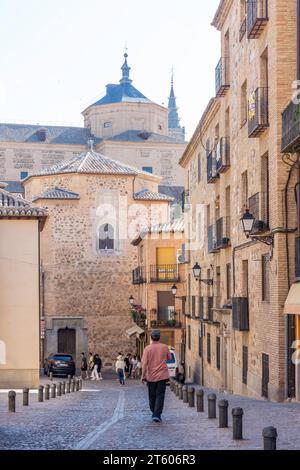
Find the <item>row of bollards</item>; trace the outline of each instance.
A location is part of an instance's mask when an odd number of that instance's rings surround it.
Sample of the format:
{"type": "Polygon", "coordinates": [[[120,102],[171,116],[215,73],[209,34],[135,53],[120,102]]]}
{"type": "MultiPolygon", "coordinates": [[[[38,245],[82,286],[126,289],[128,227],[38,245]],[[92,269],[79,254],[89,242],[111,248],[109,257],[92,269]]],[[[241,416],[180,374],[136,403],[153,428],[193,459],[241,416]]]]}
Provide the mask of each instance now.
{"type": "MultiPolygon", "coordinates": [[[[48,401],[51,397],[52,399],[73,392],[82,390],[82,378],[72,378],[69,376],[67,381],[62,382],[47,384],[45,386],[41,385],[38,388],[38,402],[48,401]]],[[[8,412],[16,412],[16,391],[8,391],[8,412]]],[[[29,406],[29,388],[23,388],[23,406],[29,406]]]]}
{"type": "MultiPolygon", "coordinates": [[[[190,407],[195,407],[195,387],[184,385],[178,382],[174,379],[171,379],[170,384],[170,389],[176,396],[190,407]]],[[[233,440],[243,440],[243,408],[237,407],[232,409],[232,418],[233,440]]],[[[268,427],[263,429],[264,450],[276,450],[277,434],[276,428],[272,427],[268,427]]],[[[228,412],[229,404],[227,400],[223,399],[218,401],[219,417],[219,428],[228,428],[228,412]]],[[[207,396],[208,414],[208,419],[217,419],[217,399],[216,394],[211,393],[207,396]]],[[[197,412],[204,412],[204,391],[200,389],[196,391],[196,406],[197,412]]]]}

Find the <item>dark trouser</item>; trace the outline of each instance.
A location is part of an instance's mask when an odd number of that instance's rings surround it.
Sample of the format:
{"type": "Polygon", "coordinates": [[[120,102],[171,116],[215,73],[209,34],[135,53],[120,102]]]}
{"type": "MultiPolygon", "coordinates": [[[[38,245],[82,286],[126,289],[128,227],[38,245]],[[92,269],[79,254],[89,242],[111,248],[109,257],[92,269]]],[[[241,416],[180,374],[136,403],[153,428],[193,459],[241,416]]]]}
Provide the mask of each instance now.
{"type": "Polygon", "coordinates": [[[124,385],[125,381],[124,380],[124,374],[123,369],[118,369],[117,372],[119,381],[121,385],[124,385]]]}
{"type": "Polygon", "coordinates": [[[148,387],[149,399],[149,404],[153,417],[159,417],[160,419],[163,410],[164,402],[166,387],[166,380],[161,380],[163,381],[153,382],[147,382],[148,387]]]}

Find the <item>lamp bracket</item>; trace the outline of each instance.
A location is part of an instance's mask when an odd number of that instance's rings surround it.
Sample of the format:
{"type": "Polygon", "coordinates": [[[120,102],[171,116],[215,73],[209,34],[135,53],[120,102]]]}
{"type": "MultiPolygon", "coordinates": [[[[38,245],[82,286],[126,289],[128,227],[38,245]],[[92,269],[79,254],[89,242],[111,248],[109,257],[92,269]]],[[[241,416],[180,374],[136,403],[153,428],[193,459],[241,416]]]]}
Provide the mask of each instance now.
{"type": "Polygon", "coordinates": [[[203,282],[204,284],[212,286],[213,284],[213,279],[198,279],[200,278],[196,279],[200,282],[203,282]]]}
{"type": "Polygon", "coordinates": [[[263,236],[265,235],[258,236],[254,235],[250,235],[251,239],[265,244],[269,246],[274,246],[274,236],[275,235],[271,234],[269,235],[263,236]]]}

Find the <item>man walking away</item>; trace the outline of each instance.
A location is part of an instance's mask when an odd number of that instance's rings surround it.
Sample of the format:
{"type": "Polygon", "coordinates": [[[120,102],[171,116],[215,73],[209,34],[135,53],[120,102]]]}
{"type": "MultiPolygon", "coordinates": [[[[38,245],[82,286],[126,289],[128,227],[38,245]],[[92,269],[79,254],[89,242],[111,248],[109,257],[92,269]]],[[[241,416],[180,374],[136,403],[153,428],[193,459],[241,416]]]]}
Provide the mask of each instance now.
{"type": "Polygon", "coordinates": [[[92,373],[91,378],[91,380],[100,380],[98,369],[100,364],[101,364],[99,355],[97,354],[96,353],[93,359],[93,364],[94,364],[92,373]]]}
{"type": "Polygon", "coordinates": [[[160,342],[160,330],[153,330],[151,334],[151,344],[145,348],[142,359],[142,376],[141,378],[142,382],[147,381],[149,397],[149,403],[153,422],[161,422],[161,415],[163,410],[166,387],[166,383],[170,378],[167,365],[167,360],[172,358],[171,357],[168,346],[160,342]]]}
{"type": "Polygon", "coordinates": [[[99,360],[98,365],[98,369],[99,379],[102,380],[103,380],[102,373],[101,375],[102,364],[102,360],[100,356],[98,356],[99,360]]]}
{"type": "Polygon", "coordinates": [[[125,364],[124,359],[122,353],[119,352],[118,355],[117,360],[115,365],[116,369],[116,370],[120,384],[120,386],[124,386],[125,384],[125,364]]]}
{"type": "Polygon", "coordinates": [[[88,366],[87,359],[84,352],[82,352],[81,355],[81,375],[82,379],[88,379],[88,366]]]}

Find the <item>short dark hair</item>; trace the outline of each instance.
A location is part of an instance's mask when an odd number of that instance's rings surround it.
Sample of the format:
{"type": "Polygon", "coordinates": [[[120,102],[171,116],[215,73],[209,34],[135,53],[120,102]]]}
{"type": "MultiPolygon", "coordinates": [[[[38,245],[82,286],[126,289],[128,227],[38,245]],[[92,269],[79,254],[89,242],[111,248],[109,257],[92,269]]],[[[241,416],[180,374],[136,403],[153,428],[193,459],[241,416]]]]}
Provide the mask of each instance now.
{"type": "Polygon", "coordinates": [[[160,340],[160,331],[158,330],[153,330],[151,333],[151,338],[152,340],[157,342],[158,341],[160,340]]]}

